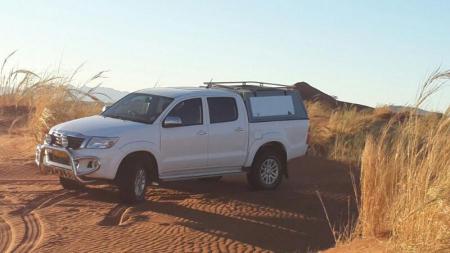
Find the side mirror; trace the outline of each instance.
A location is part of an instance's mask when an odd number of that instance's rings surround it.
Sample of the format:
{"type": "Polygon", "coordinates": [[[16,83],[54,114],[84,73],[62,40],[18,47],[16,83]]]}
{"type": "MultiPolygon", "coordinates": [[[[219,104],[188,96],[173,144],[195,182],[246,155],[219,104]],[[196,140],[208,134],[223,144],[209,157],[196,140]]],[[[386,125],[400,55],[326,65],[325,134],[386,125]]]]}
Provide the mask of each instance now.
{"type": "Polygon", "coordinates": [[[167,116],[164,121],[163,123],[163,127],[168,128],[177,127],[182,126],[182,121],[180,117],[176,116],[167,116]]]}
{"type": "Polygon", "coordinates": [[[109,105],[104,105],[102,109],[102,113],[103,112],[107,110],[112,106],[109,105]]]}

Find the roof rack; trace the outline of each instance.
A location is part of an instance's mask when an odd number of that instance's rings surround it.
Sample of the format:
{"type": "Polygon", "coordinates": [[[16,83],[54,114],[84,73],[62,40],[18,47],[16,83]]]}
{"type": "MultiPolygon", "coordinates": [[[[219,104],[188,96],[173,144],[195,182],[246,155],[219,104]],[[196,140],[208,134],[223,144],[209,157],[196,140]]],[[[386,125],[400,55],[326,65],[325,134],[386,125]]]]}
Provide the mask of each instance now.
{"type": "Polygon", "coordinates": [[[207,88],[216,87],[221,87],[230,88],[226,86],[229,84],[242,84],[240,85],[245,86],[248,84],[257,84],[261,87],[268,86],[286,87],[290,87],[291,86],[280,84],[272,83],[256,81],[231,81],[227,82],[204,82],[205,85],[207,85],[207,88]]]}

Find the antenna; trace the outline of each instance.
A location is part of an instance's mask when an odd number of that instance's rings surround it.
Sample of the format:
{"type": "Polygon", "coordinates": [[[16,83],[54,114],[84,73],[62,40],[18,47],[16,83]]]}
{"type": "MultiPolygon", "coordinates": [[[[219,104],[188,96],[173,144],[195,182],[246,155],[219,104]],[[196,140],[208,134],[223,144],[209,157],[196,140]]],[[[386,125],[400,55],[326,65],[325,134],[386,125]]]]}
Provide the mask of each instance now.
{"type": "Polygon", "coordinates": [[[158,78],[156,82],[155,83],[153,88],[156,88],[159,84],[160,79],[158,78]]]}

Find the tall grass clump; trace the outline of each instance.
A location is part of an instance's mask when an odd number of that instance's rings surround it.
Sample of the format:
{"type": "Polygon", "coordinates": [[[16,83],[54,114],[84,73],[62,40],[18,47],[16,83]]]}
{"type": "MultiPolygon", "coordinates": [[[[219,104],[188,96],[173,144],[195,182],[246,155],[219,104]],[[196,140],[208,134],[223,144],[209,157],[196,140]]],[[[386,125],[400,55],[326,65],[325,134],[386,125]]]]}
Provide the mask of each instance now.
{"type": "MultiPolygon", "coordinates": [[[[434,114],[421,117],[414,109],[410,111],[408,116],[401,121],[394,117],[389,122],[382,130],[380,134],[368,136],[362,156],[361,189],[361,203],[358,224],[354,232],[354,236],[385,239],[398,251],[413,252],[448,252],[450,248],[450,108],[442,115],[434,114]]],[[[418,98],[416,109],[430,96],[440,88],[444,81],[450,79],[450,71],[433,74],[425,83],[418,98]]]]}
{"type": "MultiPolygon", "coordinates": [[[[10,131],[19,126],[23,127],[31,131],[37,142],[40,142],[44,134],[48,131],[50,127],[58,123],[73,119],[95,114],[99,112],[103,104],[95,95],[95,89],[85,92],[81,91],[74,83],[74,78],[79,69],[69,76],[61,76],[58,74],[38,74],[29,70],[14,68],[7,68],[8,61],[14,53],[5,58],[0,68],[0,116],[11,118],[8,122],[10,131]]],[[[103,71],[86,81],[83,85],[91,85],[99,80],[102,76],[103,71]]]]}
{"type": "Polygon", "coordinates": [[[361,155],[368,135],[377,133],[381,131],[382,126],[386,124],[393,114],[391,111],[384,108],[376,108],[373,110],[359,110],[353,106],[345,107],[331,108],[324,105],[319,102],[307,102],[306,105],[310,119],[310,154],[344,162],[359,167],[361,155]]]}

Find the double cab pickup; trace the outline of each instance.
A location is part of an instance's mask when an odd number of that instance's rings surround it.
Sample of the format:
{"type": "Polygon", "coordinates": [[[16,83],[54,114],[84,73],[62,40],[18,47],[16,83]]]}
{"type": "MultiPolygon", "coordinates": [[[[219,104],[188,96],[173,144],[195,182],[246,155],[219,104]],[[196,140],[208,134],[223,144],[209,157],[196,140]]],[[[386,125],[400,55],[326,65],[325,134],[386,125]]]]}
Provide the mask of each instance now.
{"type": "Polygon", "coordinates": [[[46,136],[43,144],[36,146],[36,163],[43,173],[57,174],[63,187],[67,189],[79,189],[82,185],[105,181],[118,186],[122,200],[129,203],[141,202],[145,197],[146,186],[153,182],[202,178],[210,180],[218,180],[221,176],[237,173],[245,173],[249,184],[253,189],[270,190],[275,189],[288,174],[287,162],[306,153],[309,120],[300,94],[289,87],[257,82],[209,82],[204,87],[154,88],[141,90],[129,94],[110,106],[105,108],[101,114],[69,121],[52,127],[46,136]]]}

